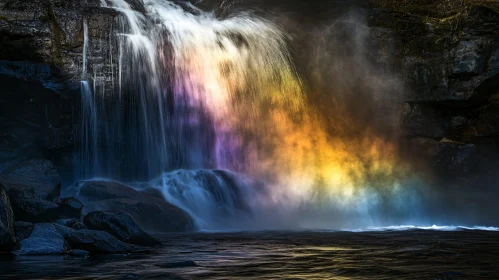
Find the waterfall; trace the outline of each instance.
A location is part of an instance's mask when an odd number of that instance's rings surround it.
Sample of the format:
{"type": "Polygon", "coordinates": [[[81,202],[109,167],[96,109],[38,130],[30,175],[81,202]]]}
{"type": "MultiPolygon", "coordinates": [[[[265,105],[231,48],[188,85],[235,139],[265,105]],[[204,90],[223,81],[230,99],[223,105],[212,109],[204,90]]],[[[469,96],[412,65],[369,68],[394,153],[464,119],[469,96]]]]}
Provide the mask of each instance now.
{"type": "Polygon", "coordinates": [[[169,173],[165,173],[157,179],[150,181],[148,185],[158,189],[162,192],[167,200],[188,212],[194,219],[198,228],[208,230],[243,228],[248,227],[248,221],[254,222],[252,215],[259,213],[259,207],[258,203],[265,194],[263,186],[257,182],[249,178],[228,171],[216,170],[211,171],[207,170],[180,170],[169,173]]]}
{"type": "MultiPolygon", "coordinates": [[[[327,104],[311,105],[302,79],[297,73],[288,45],[290,38],[277,23],[249,10],[226,13],[221,18],[216,11],[204,11],[187,2],[160,0],[105,0],[101,5],[119,12],[109,39],[109,59],[99,65],[86,59],[96,48],[89,39],[86,21],[83,70],[81,135],[77,161],[78,169],[77,179],[105,178],[131,182],[147,182],[147,186],[160,189],[167,200],[189,212],[202,228],[220,228],[229,221],[246,221],[246,214],[266,219],[275,214],[267,223],[275,227],[276,220],[286,223],[278,211],[307,222],[320,216],[329,224],[333,211],[349,217],[368,216],[409,208],[417,203],[416,192],[404,187],[410,169],[398,158],[397,143],[353,118],[341,106],[341,97],[327,104]],[[401,199],[389,200],[396,195],[407,197],[403,204],[401,199]],[[85,77],[91,68],[94,74],[93,78],[85,77]],[[257,178],[260,183],[242,178],[257,178]]],[[[357,63],[366,69],[355,69],[371,76],[367,66],[357,63]]],[[[335,222],[346,219],[338,213],[335,222]]],[[[383,87],[373,93],[383,94],[383,87]]],[[[347,64],[340,62],[335,69],[347,64]]]]}
{"type": "Polygon", "coordinates": [[[86,79],[87,71],[87,60],[88,42],[89,38],[88,37],[88,24],[86,18],[83,20],[84,40],[83,50],[82,61],[82,80],[84,80],[86,79]]]}
{"type": "MultiPolygon", "coordinates": [[[[88,135],[95,137],[82,142],[92,143],[98,137],[97,145],[92,147],[90,158],[82,156],[82,166],[95,163],[90,173],[80,174],[80,177],[110,177],[116,179],[150,179],[168,170],[183,168],[217,168],[246,171],[253,162],[251,157],[255,143],[251,133],[260,128],[254,120],[260,104],[252,104],[246,101],[271,102],[278,106],[292,105],[288,101],[300,95],[299,82],[289,58],[284,35],[278,27],[263,19],[249,14],[241,14],[231,18],[218,19],[211,13],[202,11],[190,5],[186,8],[169,1],[145,1],[143,6],[137,7],[141,1],[135,1],[133,6],[123,0],[106,1],[106,6],[114,9],[120,13],[114,38],[110,46],[117,45],[118,53],[111,54],[111,61],[117,62],[118,79],[113,79],[112,89],[94,89],[94,95],[101,90],[103,95],[95,96],[96,107],[92,108],[99,119],[99,128],[88,135]]],[[[84,71],[86,71],[86,54],[84,54],[84,71]]]]}

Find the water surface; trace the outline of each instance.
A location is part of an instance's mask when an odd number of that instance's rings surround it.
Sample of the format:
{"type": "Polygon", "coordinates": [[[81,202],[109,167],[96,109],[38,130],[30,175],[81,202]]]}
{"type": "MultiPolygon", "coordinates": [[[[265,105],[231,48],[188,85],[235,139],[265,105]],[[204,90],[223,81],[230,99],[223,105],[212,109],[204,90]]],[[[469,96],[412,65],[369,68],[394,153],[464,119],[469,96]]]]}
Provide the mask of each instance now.
{"type": "Polygon", "coordinates": [[[20,257],[3,257],[0,261],[0,278],[5,279],[204,279],[499,279],[499,231],[489,231],[458,229],[447,231],[411,229],[402,231],[396,230],[369,232],[280,232],[171,234],[159,236],[165,244],[151,253],[109,256],[95,256],[88,259],[78,259],[60,256],[20,257]]]}

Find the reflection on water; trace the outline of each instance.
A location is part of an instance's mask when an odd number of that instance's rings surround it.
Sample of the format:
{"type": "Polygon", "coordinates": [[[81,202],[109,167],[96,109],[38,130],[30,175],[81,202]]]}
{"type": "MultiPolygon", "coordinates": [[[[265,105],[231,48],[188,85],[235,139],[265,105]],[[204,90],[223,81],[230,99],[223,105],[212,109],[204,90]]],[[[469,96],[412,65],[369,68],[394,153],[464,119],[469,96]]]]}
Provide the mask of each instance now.
{"type": "Polygon", "coordinates": [[[440,231],[412,230],[410,231],[393,231],[353,233],[349,232],[270,232],[248,233],[205,233],[162,235],[163,246],[150,254],[103,256],[92,257],[84,260],[61,256],[25,257],[14,258],[6,257],[0,259],[0,278],[5,279],[195,279],[416,279],[499,279],[499,232],[462,230],[458,231],[440,231]]]}

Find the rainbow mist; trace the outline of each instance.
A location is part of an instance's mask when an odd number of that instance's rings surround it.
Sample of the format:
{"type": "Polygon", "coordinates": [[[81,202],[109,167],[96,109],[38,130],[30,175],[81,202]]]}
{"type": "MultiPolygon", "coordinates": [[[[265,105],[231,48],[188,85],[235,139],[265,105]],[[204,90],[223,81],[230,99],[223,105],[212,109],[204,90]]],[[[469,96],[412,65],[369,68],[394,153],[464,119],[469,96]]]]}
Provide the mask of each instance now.
{"type": "MultiPolygon", "coordinates": [[[[289,35],[276,23],[252,11],[239,12],[222,17],[189,4],[160,0],[133,1],[134,6],[123,0],[106,0],[101,4],[119,13],[110,38],[110,54],[105,54],[107,63],[87,71],[86,57],[83,62],[81,143],[77,154],[78,179],[103,178],[133,182],[147,182],[138,185],[162,189],[166,199],[188,211],[203,229],[264,228],[334,228],[390,224],[417,217],[418,197],[409,165],[400,159],[396,137],[390,137],[351,116],[339,97],[329,106],[330,115],[324,113],[312,99],[321,89],[308,85],[298,72],[289,48],[289,35]]],[[[84,55],[100,50],[86,36],[84,55]]]]}

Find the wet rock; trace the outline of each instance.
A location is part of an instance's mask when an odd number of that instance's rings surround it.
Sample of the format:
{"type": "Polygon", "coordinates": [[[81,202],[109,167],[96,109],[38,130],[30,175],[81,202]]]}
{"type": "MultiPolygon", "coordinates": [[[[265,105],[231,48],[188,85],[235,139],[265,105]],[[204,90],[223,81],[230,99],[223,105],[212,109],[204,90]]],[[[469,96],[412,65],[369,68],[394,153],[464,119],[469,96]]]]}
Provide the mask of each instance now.
{"type": "Polygon", "coordinates": [[[106,231],[122,241],[128,243],[147,246],[157,245],[161,243],[155,239],[140,228],[129,214],[123,211],[117,212],[102,212],[91,212],[84,217],[84,223],[89,229],[106,231]]]}
{"type": "Polygon", "coordinates": [[[63,236],[58,232],[53,224],[36,224],[33,231],[28,238],[21,241],[16,247],[17,247],[13,252],[14,254],[19,255],[60,255],[64,254],[68,251],[69,247],[65,240],[63,236]]]}
{"type": "Polygon", "coordinates": [[[83,223],[76,219],[61,219],[57,221],[56,224],[66,227],[79,230],[80,229],[86,229],[86,227],[83,223]]]}
{"type": "Polygon", "coordinates": [[[46,200],[54,200],[59,197],[61,186],[61,178],[52,162],[44,160],[27,160],[16,165],[2,172],[0,176],[0,182],[4,185],[10,196],[11,190],[15,190],[17,198],[34,198],[46,200]]]}
{"type": "Polygon", "coordinates": [[[14,229],[17,242],[19,242],[29,237],[33,231],[35,226],[33,223],[25,222],[15,222],[14,225],[14,229]]]}
{"type": "Polygon", "coordinates": [[[15,189],[12,189],[9,193],[12,203],[16,221],[21,221],[37,223],[54,222],[60,219],[68,219],[75,218],[79,220],[83,206],[76,198],[67,198],[60,200],[59,199],[54,202],[37,198],[25,198],[26,192],[15,189]]]}
{"type": "Polygon", "coordinates": [[[133,9],[142,13],[146,13],[145,6],[142,0],[125,0],[131,7],[133,9]]]}
{"type": "Polygon", "coordinates": [[[179,262],[168,263],[160,264],[155,265],[162,268],[175,268],[190,267],[194,267],[198,265],[193,261],[181,261],[179,262]]]}
{"type": "Polygon", "coordinates": [[[62,198],[59,204],[59,217],[62,218],[74,218],[79,219],[81,215],[83,209],[83,205],[78,199],[71,197],[67,198],[62,198]]]}
{"type": "Polygon", "coordinates": [[[79,258],[88,258],[90,254],[89,252],[84,250],[80,250],[76,249],[77,250],[72,250],[68,251],[68,255],[79,258]]]}
{"type": "MultiPolygon", "coordinates": [[[[474,97],[476,88],[485,81],[498,73],[495,67],[499,20],[499,13],[491,9],[469,5],[466,9],[466,14],[451,19],[446,15],[442,15],[442,21],[437,24],[427,19],[426,15],[416,15],[403,8],[405,5],[396,5],[379,7],[373,2],[373,7],[368,10],[368,24],[373,33],[381,29],[386,29],[395,34],[387,38],[383,37],[377,38],[377,45],[394,47],[387,59],[391,71],[396,71],[402,79],[408,90],[405,101],[426,101],[467,100],[474,97]],[[399,38],[400,43],[394,44],[391,38],[399,38]]],[[[427,4],[414,4],[418,9],[425,10],[427,4]]],[[[374,48],[371,52],[376,52],[378,48],[374,48]]]]}
{"type": "Polygon", "coordinates": [[[28,198],[28,199],[16,197],[16,195],[11,195],[9,194],[12,199],[12,206],[14,213],[16,222],[17,221],[31,222],[36,223],[51,222],[55,221],[59,219],[59,205],[54,202],[49,201],[37,198],[28,198]]]}
{"type": "MultiPolygon", "coordinates": [[[[108,42],[117,12],[110,9],[100,7],[101,1],[97,0],[81,1],[77,0],[59,1],[30,1],[13,0],[0,2],[0,83],[2,87],[0,95],[0,157],[0,172],[28,159],[51,159],[61,170],[66,169],[64,159],[71,158],[74,144],[74,126],[78,113],[75,109],[79,107],[82,57],[84,38],[83,21],[87,19],[92,40],[88,47],[88,72],[93,73],[94,67],[109,69],[113,66],[103,64],[112,47],[108,42]]],[[[107,71],[101,79],[109,81],[113,71],[107,71]]],[[[68,180],[73,177],[69,173],[68,180]]]]}
{"type": "Polygon", "coordinates": [[[70,244],[71,248],[83,250],[90,252],[92,254],[118,254],[134,252],[140,249],[140,247],[120,241],[110,234],[104,231],[88,230],[76,230],[58,225],[56,225],[57,229],[64,237],[66,241],[70,244]]]}
{"type": "Polygon", "coordinates": [[[153,193],[142,191],[138,191],[126,185],[117,182],[95,181],[84,181],[75,184],[64,191],[65,195],[77,197],[85,206],[84,212],[88,213],[94,211],[123,211],[129,214],[137,223],[141,227],[145,229],[164,232],[169,232],[190,231],[194,229],[194,223],[191,217],[183,210],[167,202],[159,192],[153,193]]]}
{"type": "Polygon", "coordinates": [[[11,207],[10,201],[4,189],[0,183],[0,253],[5,252],[9,252],[14,245],[16,241],[14,229],[14,216],[13,211],[11,207]]]}
{"type": "Polygon", "coordinates": [[[458,45],[456,49],[453,67],[453,73],[457,75],[462,74],[472,74],[476,75],[482,73],[485,67],[486,59],[485,55],[480,51],[484,48],[480,46],[480,42],[476,41],[461,41],[458,45]]]}

